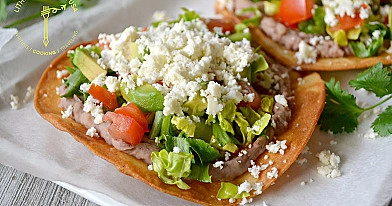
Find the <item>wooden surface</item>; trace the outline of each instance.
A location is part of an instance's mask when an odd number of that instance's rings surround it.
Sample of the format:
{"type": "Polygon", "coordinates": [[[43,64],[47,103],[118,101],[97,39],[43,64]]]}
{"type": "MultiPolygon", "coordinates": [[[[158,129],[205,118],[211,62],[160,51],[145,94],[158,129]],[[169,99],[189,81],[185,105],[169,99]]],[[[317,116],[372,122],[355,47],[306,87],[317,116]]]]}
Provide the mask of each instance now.
{"type": "Polygon", "coordinates": [[[98,205],[54,183],[19,171],[13,168],[0,164],[0,206],[33,206],[37,205],[39,206],[43,205],[48,206],[54,205],[69,206],[95,206],[98,205]]]}

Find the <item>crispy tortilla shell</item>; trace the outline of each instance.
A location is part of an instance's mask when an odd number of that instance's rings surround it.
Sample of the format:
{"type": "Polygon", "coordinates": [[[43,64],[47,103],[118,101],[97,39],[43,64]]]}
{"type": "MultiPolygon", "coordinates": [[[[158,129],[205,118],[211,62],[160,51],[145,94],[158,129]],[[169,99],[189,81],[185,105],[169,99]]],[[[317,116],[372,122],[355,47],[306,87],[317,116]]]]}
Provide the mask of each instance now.
{"type": "MultiPolygon", "coordinates": [[[[348,70],[361,69],[368,68],[380,62],[386,65],[392,64],[392,54],[389,54],[384,51],[377,56],[366,58],[361,58],[353,56],[349,57],[331,58],[318,58],[315,63],[309,64],[298,64],[295,55],[296,52],[288,49],[273,40],[266,35],[260,28],[256,27],[250,27],[250,31],[252,35],[252,39],[256,44],[260,45],[262,50],[282,64],[291,67],[297,67],[299,66],[301,70],[306,71],[333,71],[348,70]]],[[[228,11],[226,8],[222,8],[217,2],[216,7],[216,12],[224,16],[224,18],[237,23],[241,23],[241,19],[233,13],[228,11]]]]}
{"type": "MultiPolygon", "coordinates": [[[[168,185],[162,182],[154,171],[148,170],[148,165],[142,161],[132,156],[120,151],[109,145],[101,138],[86,136],[87,129],[82,125],[69,118],[64,119],[61,114],[61,110],[58,106],[61,98],[56,93],[56,88],[61,84],[61,80],[57,78],[56,71],[65,69],[65,66],[71,66],[70,60],[65,52],[52,62],[43,74],[36,90],[34,101],[37,112],[45,119],[62,131],[68,132],[75,139],[84,145],[95,154],[113,164],[119,171],[142,181],[148,185],[158,190],[187,200],[206,205],[229,205],[227,200],[219,201],[216,197],[218,191],[220,187],[221,182],[203,183],[196,181],[187,182],[191,188],[190,190],[182,190],[174,185],[168,185]]],[[[278,169],[279,177],[283,174],[296,159],[303,149],[313,132],[324,105],[325,99],[325,93],[324,82],[316,72],[303,78],[300,85],[297,80],[299,73],[293,73],[293,87],[295,90],[295,104],[291,122],[287,131],[277,138],[280,140],[287,140],[288,147],[285,151],[285,155],[275,154],[268,154],[274,162],[273,166],[278,169]]],[[[247,172],[231,182],[239,185],[245,180],[251,182],[258,182],[262,181],[264,185],[263,191],[276,179],[268,179],[265,174],[272,168],[269,168],[260,174],[259,179],[256,179],[247,172]]],[[[267,153],[265,152],[254,162],[265,164],[262,157],[267,153]]],[[[97,41],[93,41],[83,44],[86,45],[97,41]]],[[[75,49],[78,45],[70,49],[75,49]]]]}

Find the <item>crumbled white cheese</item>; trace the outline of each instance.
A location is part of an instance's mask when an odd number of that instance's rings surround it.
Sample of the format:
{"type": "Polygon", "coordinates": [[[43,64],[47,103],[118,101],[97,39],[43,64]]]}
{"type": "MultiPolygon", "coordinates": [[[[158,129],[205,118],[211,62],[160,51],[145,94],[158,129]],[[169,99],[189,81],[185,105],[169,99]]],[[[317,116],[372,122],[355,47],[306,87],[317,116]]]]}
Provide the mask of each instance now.
{"type": "Polygon", "coordinates": [[[270,170],[272,171],[267,172],[267,178],[271,179],[274,178],[278,178],[278,171],[276,167],[274,167],[270,170]]]}
{"type": "Polygon", "coordinates": [[[275,95],[274,98],[276,102],[284,106],[285,107],[289,106],[288,105],[288,103],[284,95],[275,95]]]}
{"type": "Polygon", "coordinates": [[[130,89],[146,83],[154,85],[164,96],[164,115],[174,114],[178,116],[184,116],[183,104],[194,96],[197,90],[207,103],[206,114],[214,116],[220,112],[228,101],[240,102],[253,100],[252,95],[244,95],[237,79],[238,74],[259,58],[259,54],[253,52],[250,42],[246,40],[233,43],[228,39],[209,31],[206,25],[200,20],[194,21],[182,21],[172,24],[163,22],[156,27],[150,27],[146,30],[141,31],[137,28],[131,26],[118,35],[100,35],[99,40],[110,44],[110,48],[103,49],[99,62],[117,73],[120,80],[125,81],[130,89]],[[143,56],[143,61],[133,57],[129,43],[136,43],[138,55],[143,56]],[[210,82],[205,89],[200,87],[200,82],[210,82]],[[192,85],[199,85],[197,89],[189,90],[192,85]],[[126,77],[133,74],[133,78],[126,77]],[[159,85],[155,83],[163,82],[159,85]]]}
{"type": "Polygon", "coordinates": [[[222,161],[216,161],[213,165],[213,167],[217,168],[220,167],[218,168],[223,169],[224,162],[222,161]]]}
{"type": "Polygon", "coordinates": [[[180,148],[175,146],[174,148],[173,146],[173,151],[174,153],[178,153],[182,151],[181,150],[180,148]]]}
{"type": "Polygon", "coordinates": [[[287,149],[286,142],[286,140],[281,141],[277,140],[275,143],[271,142],[267,145],[266,144],[266,148],[269,152],[273,153],[277,153],[278,152],[283,155],[284,154],[284,150],[287,149]]]}
{"type": "Polygon", "coordinates": [[[296,62],[299,64],[305,63],[306,64],[315,63],[316,61],[317,55],[317,51],[315,47],[308,45],[305,41],[301,40],[301,41],[299,44],[299,48],[298,52],[295,53],[295,57],[296,57],[298,61],[296,62]]]}
{"type": "Polygon", "coordinates": [[[245,192],[249,193],[251,191],[252,187],[252,185],[247,181],[244,182],[238,186],[238,194],[242,194],[240,193],[245,192]]]}
{"type": "Polygon", "coordinates": [[[65,70],[57,70],[56,73],[57,79],[61,79],[68,75],[69,75],[69,74],[68,70],[64,69],[65,70]]]}
{"type": "Polygon", "coordinates": [[[147,166],[149,167],[147,169],[150,171],[154,170],[153,169],[153,165],[151,164],[147,166]]]}
{"type": "Polygon", "coordinates": [[[25,96],[23,100],[23,103],[27,103],[34,94],[34,89],[30,86],[28,86],[26,90],[26,92],[25,96]]]}
{"type": "Polygon", "coordinates": [[[249,171],[251,175],[255,178],[259,178],[259,175],[261,170],[261,166],[253,164],[249,169],[248,167],[248,173],[249,171]]]}
{"type": "Polygon", "coordinates": [[[69,118],[72,114],[73,110],[73,106],[71,105],[69,105],[67,109],[65,111],[61,111],[62,117],[63,118],[69,118]]]}
{"type": "Polygon", "coordinates": [[[263,184],[262,182],[257,182],[253,184],[252,185],[252,189],[254,190],[254,194],[257,195],[258,195],[262,194],[262,190],[263,184]]]}
{"type": "Polygon", "coordinates": [[[268,163],[270,165],[272,165],[274,163],[273,160],[269,160],[268,163]]]}
{"type": "Polygon", "coordinates": [[[103,112],[103,108],[102,103],[95,99],[90,95],[86,100],[84,104],[83,111],[88,112],[92,113],[91,114],[94,118],[94,122],[95,124],[99,124],[103,122],[102,118],[103,118],[104,113],[103,112]]]}
{"type": "Polygon", "coordinates": [[[366,19],[368,18],[371,11],[369,4],[373,2],[370,0],[354,0],[356,1],[350,0],[322,0],[322,2],[325,8],[326,14],[323,20],[327,23],[326,24],[332,27],[336,25],[337,23],[336,16],[341,16],[339,17],[348,16],[354,18],[356,17],[358,9],[359,9],[359,17],[362,19],[366,19]]]}
{"type": "Polygon", "coordinates": [[[113,92],[113,93],[118,91],[119,89],[120,82],[117,78],[112,76],[107,76],[109,77],[106,77],[105,81],[104,85],[105,84],[108,90],[108,91],[113,92]]]}
{"type": "Polygon", "coordinates": [[[230,159],[231,153],[229,152],[225,152],[225,161],[228,161],[230,159]]]}
{"type": "Polygon", "coordinates": [[[330,143],[330,145],[337,145],[337,141],[335,140],[331,140],[330,143]]]}
{"type": "Polygon", "coordinates": [[[307,159],[305,158],[298,158],[295,162],[301,165],[305,164],[306,162],[307,164],[307,159]]]}
{"type": "Polygon", "coordinates": [[[99,75],[91,82],[99,86],[103,86],[105,83],[106,78],[107,78],[104,73],[103,73],[99,75]]]}
{"type": "Polygon", "coordinates": [[[316,155],[319,159],[322,164],[324,164],[323,166],[317,167],[318,173],[326,177],[331,178],[335,178],[340,176],[341,174],[340,169],[339,171],[340,157],[336,155],[329,150],[323,150],[323,151],[319,153],[316,155]]]}
{"type": "Polygon", "coordinates": [[[370,139],[374,139],[379,136],[378,133],[377,133],[371,128],[369,129],[368,129],[364,135],[364,137],[370,139]]]}
{"type": "Polygon", "coordinates": [[[266,164],[262,164],[261,167],[262,172],[263,171],[267,169],[270,165],[268,163],[266,164]]]}
{"type": "Polygon", "coordinates": [[[80,90],[84,92],[84,93],[88,93],[89,90],[91,86],[92,85],[88,83],[84,83],[80,85],[80,90]]]}
{"type": "Polygon", "coordinates": [[[15,95],[11,94],[10,96],[11,102],[10,100],[11,110],[17,110],[19,106],[19,97],[15,95]]]}
{"type": "Polygon", "coordinates": [[[305,145],[305,146],[301,153],[302,155],[307,154],[311,154],[311,152],[309,146],[305,145]]]}
{"type": "Polygon", "coordinates": [[[380,30],[374,30],[376,31],[372,32],[372,39],[375,39],[376,40],[380,38],[381,32],[380,30]]]}
{"type": "Polygon", "coordinates": [[[95,137],[94,136],[96,137],[99,136],[95,127],[91,127],[86,131],[86,135],[91,137],[95,137]]]}

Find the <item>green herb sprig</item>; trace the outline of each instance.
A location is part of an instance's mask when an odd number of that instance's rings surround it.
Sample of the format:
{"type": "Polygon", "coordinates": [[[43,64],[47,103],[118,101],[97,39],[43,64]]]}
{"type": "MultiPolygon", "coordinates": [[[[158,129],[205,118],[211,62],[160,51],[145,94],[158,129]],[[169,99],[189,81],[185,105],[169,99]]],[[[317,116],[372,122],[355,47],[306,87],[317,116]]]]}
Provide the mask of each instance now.
{"type": "MultiPolygon", "coordinates": [[[[392,75],[391,66],[385,67],[380,63],[378,63],[358,75],[355,80],[349,81],[349,85],[356,90],[363,89],[376,95],[381,100],[376,104],[366,108],[357,105],[355,96],[349,93],[348,90],[343,90],[340,85],[340,82],[336,82],[334,78],[331,78],[330,81],[325,83],[327,91],[326,94],[326,104],[319,120],[320,128],[323,131],[329,131],[335,134],[346,132],[347,133],[353,132],[359,124],[358,119],[361,114],[365,112],[373,109],[383,104],[392,98],[392,75]]],[[[390,105],[381,113],[378,116],[372,124],[371,127],[380,136],[385,137],[392,134],[392,105],[390,105]]]]}

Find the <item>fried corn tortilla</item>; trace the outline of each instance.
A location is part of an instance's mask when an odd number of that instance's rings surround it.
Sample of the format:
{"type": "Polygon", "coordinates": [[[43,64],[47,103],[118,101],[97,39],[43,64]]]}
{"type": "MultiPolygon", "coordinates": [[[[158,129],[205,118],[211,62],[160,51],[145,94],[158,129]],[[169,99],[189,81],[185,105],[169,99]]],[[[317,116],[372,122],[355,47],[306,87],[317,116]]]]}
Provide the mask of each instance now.
{"type": "MultiPolygon", "coordinates": [[[[275,58],[279,62],[287,66],[292,67],[300,67],[301,70],[308,71],[336,71],[345,70],[362,69],[367,68],[380,62],[386,65],[392,64],[392,54],[389,54],[384,51],[377,55],[377,56],[365,58],[361,58],[353,56],[349,57],[329,58],[317,58],[316,63],[306,64],[297,64],[298,60],[295,56],[295,51],[290,50],[286,48],[282,45],[273,40],[269,37],[258,27],[250,26],[250,31],[252,35],[252,40],[256,43],[261,46],[261,49],[271,56],[275,58]]],[[[233,12],[230,12],[226,7],[222,7],[218,0],[215,7],[216,13],[223,15],[225,19],[238,23],[242,22],[242,19],[233,12]]]]}
{"type": "MultiPolygon", "coordinates": [[[[181,190],[175,185],[168,185],[161,181],[155,172],[148,169],[148,165],[144,162],[109,145],[102,138],[86,136],[87,128],[70,118],[62,118],[61,110],[58,106],[61,97],[56,92],[56,88],[61,84],[61,80],[56,77],[56,70],[64,70],[66,66],[71,66],[70,60],[65,52],[53,61],[44,73],[37,87],[34,100],[36,110],[41,116],[60,130],[69,133],[74,139],[83,144],[96,155],[113,164],[120,172],[133,177],[158,190],[187,200],[206,205],[228,205],[228,200],[218,200],[216,196],[221,185],[221,182],[203,183],[196,181],[185,182],[192,188],[188,190],[181,190]]],[[[278,170],[279,177],[285,172],[296,159],[303,149],[311,136],[316,126],[319,117],[324,106],[325,98],[325,92],[324,83],[319,74],[315,73],[299,78],[301,74],[293,72],[291,76],[292,80],[292,87],[295,92],[295,104],[293,110],[292,119],[286,132],[276,138],[279,140],[287,140],[286,144],[288,147],[285,151],[284,155],[269,153],[266,151],[255,160],[255,164],[264,164],[269,160],[264,160],[264,155],[268,153],[269,159],[274,161],[274,165],[278,170]]],[[[246,180],[251,183],[263,181],[263,190],[267,189],[276,179],[272,179],[266,178],[270,168],[261,172],[257,180],[247,172],[231,182],[238,185],[246,180]]],[[[95,44],[97,40],[83,44],[95,44]]],[[[76,49],[79,44],[70,49],[76,49]]]]}

